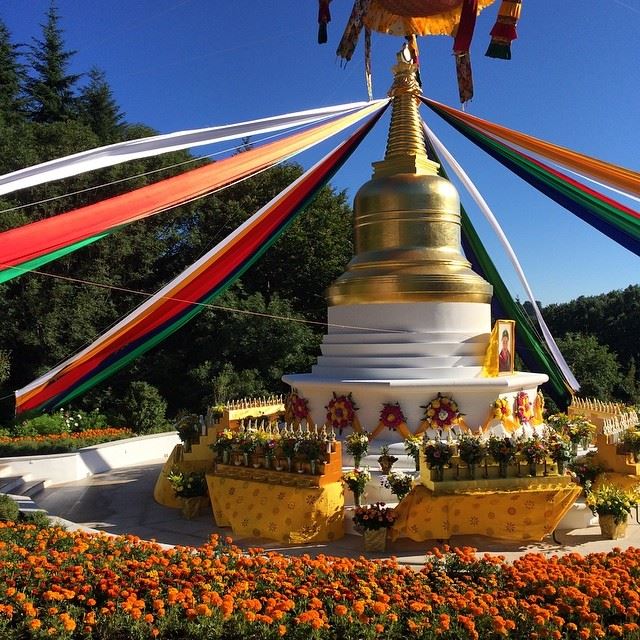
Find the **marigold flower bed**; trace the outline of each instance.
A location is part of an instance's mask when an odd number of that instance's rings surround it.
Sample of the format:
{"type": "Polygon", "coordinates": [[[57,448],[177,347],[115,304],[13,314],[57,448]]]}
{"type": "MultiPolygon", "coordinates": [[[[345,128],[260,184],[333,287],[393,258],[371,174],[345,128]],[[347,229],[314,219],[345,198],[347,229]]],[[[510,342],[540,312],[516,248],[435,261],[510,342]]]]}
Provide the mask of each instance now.
{"type": "Polygon", "coordinates": [[[511,564],[490,557],[476,558],[472,549],[434,551],[420,572],[393,562],[320,556],[295,558],[256,549],[244,552],[213,535],[209,543],[197,548],[178,547],[168,550],[136,538],[68,532],[56,527],[41,529],[31,524],[0,523],[0,635],[3,639],[52,637],[104,639],[169,638],[253,638],[334,639],[409,638],[456,640],[471,638],[562,639],[585,638],[638,638],[640,550],[634,549],[584,557],[575,554],[549,559],[532,553],[511,564]]]}
{"type": "Polygon", "coordinates": [[[40,455],[73,451],[85,447],[121,439],[133,437],[134,433],[130,429],[109,427],[105,428],[88,429],[78,432],[68,432],[57,434],[52,434],[28,436],[0,436],[0,457],[40,455]]]}

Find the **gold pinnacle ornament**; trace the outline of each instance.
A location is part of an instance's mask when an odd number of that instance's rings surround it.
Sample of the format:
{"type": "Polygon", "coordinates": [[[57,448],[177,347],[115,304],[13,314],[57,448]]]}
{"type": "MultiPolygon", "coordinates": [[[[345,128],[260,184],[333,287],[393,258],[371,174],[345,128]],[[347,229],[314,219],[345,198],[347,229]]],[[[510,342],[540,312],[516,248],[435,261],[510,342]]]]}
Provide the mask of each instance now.
{"type": "Polygon", "coordinates": [[[460,237],[461,229],[459,197],[454,185],[437,174],[438,164],[428,159],[418,109],[417,97],[421,92],[416,79],[416,68],[401,50],[393,70],[394,81],[389,93],[393,99],[391,121],[384,161],[373,163],[374,171],[373,178],[360,188],[354,202],[355,256],[347,266],[347,270],[327,290],[329,306],[371,303],[426,302],[434,301],[490,303],[492,286],[473,271],[462,253],[460,237]]]}

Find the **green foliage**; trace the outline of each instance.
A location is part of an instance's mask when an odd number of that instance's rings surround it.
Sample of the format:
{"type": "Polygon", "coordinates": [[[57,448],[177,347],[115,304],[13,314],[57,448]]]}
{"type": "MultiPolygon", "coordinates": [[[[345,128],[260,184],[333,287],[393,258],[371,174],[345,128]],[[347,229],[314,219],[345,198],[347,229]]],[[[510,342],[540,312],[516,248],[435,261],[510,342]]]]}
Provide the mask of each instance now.
{"type": "MultiPolygon", "coordinates": [[[[543,314],[555,338],[562,338],[567,334],[578,332],[587,335],[594,336],[598,343],[606,348],[617,357],[619,369],[616,373],[614,364],[609,360],[612,370],[606,373],[609,381],[605,386],[611,395],[605,399],[616,399],[632,404],[640,402],[639,382],[636,365],[640,357],[640,342],[636,339],[640,332],[640,285],[632,285],[623,290],[616,290],[596,296],[582,296],[567,303],[547,305],[543,310],[543,314]],[[616,380],[611,384],[611,377],[616,380]]],[[[582,382],[578,374],[578,381],[582,382]]]]}
{"type": "Polygon", "coordinates": [[[167,404],[155,386],[143,381],[133,381],[130,386],[120,404],[120,412],[122,419],[122,424],[130,428],[137,434],[154,432],[159,429],[168,430],[166,415],[167,404]]]}
{"type": "Polygon", "coordinates": [[[122,125],[123,115],[114,99],[110,88],[105,79],[105,73],[94,67],[89,73],[89,85],[83,89],[79,99],[79,118],[90,127],[103,144],[114,142],[119,136],[122,125]]]}
{"type": "Polygon", "coordinates": [[[9,521],[16,522],[19,516],[19,508],[17,503],[12,498],[5,494],[0,494],[0,521],[9,521]]]}
{"type": "Polygon", "coordinates": [[[599,343],[595,336],[578,333],[569,333],[557,340],[557,344],[581,386],[580,393],[585,396],[607,401],[614,397],[614,393],[621,381],[620,367],[616,355],[610,351],[608,347],[599,343]]]}
{"type": "Polygon", "coordinates": [[[10,353],[8,350],[0,349],[0,385],[4,382],[9,378],[11,367],[10,353]]]}
{"type": "Polygon", "coordinates": [[[80,76],[66,73],[70,59],[76,51],[65,51],[62,30],[59,25],[59,16],[55,5],[51,4],[47,14],[47,20],[43,27],[43,40],[34,39],[34,43],[30,46],[28,55],[34,74],[27,81],[26,85],[30,113],[35,122],[54,122],[71,118],[77,109],[73,89],[80,76]]]}

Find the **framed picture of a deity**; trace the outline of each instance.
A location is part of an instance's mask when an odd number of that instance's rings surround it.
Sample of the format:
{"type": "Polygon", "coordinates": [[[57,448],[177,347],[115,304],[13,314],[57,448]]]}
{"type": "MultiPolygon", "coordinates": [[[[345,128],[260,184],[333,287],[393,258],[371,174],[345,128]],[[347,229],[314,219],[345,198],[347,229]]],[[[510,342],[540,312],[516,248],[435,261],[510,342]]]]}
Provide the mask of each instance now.
{"type": "Polygon", "coordinates": [[[497,320],[498,346],[497,358],[498,362],[498,375],[508,375],[514,373],[515,339],[515,321],[511,320],[497,320]]]}

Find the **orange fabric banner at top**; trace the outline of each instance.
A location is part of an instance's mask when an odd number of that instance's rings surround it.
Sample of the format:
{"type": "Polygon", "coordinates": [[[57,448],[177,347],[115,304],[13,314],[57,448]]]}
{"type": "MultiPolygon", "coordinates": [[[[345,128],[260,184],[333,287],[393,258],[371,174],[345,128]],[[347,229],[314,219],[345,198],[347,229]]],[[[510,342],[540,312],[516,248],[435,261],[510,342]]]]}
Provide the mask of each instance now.
{"type": "Polygon", "coordinates": [[[427,98],[423,98],[424,103],[447,113],[453,117],[475,128],[494,135],[504,140],[545,157],[550,160],[611,186],[616,187],[632,195],[640,196],[640,174],[629,169],[606,162],[536,138],[468,114],[456,109],[427,98]]]}

